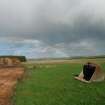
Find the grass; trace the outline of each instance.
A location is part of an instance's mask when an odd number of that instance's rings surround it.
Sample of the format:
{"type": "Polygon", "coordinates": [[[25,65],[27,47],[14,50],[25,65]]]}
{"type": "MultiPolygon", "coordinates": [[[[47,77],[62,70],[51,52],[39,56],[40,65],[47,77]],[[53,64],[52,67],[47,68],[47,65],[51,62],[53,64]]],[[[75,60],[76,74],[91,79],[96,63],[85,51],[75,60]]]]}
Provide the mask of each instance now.
{"type": "MultiPolygon", "coordinates": [[[[88,84],[80,82],[81,81],[74,80],[74,75],[79,73],[81,71],[82,65],[80,64],[59,64],[55,66],[46,67],[46,65],[43,65],[43,67],[39,67],[32,69],[27,70],[28,75],[26,79],[21,82],[17,85],[16,92],[15,96],[13,97],[13,101],[15,104],[16,105],[105,105],[105,92],[104,94],[105,88],[105,81],[98,83],[94,83],[88,84]]],[[[103,69],[105,69],[105,65],[103,64],[101,64],[103,69]]]]}

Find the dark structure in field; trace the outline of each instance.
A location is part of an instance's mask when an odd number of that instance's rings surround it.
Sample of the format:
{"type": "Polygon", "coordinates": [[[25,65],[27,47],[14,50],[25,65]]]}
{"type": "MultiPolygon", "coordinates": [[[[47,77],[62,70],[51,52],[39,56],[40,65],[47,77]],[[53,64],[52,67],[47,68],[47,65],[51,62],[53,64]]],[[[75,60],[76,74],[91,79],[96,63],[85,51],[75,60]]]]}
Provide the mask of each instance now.
{"type": "Polygon", "coordinates": [[[0,56],[0,67],[4,67],[9,66],[7,67],[12,66],[17,66],[21,65],[21,62],[25,62],[26,60],[25,56],[0,56]]]}
{"type": "Polygon", "coordinates": [[[100,65],[93,63],[88,63],[90,62],[86,63],[83,67],[83,69],[82,72],[78,75],[80,76],[75,77],[75,79],[85,82],[90,82],[99,81],[103,81],[105,79],[105,75],[100,66],[100,65]]]}
{"type": "Polygon", "coordinates": [[[84,65],[83,68],[83,73],[84,77],[83,78],[88,81],[90,80],[94,72],[95,72],[96,66],[91,64],[92,63],[88,63],[84,65]]]}

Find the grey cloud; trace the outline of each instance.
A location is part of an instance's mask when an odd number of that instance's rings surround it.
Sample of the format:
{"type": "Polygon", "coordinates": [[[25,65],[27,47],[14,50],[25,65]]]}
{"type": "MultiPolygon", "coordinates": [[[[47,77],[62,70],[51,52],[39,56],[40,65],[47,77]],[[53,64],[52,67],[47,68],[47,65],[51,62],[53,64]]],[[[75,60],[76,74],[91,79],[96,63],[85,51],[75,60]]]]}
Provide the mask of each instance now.
{"type": "MultiPolygon", "coordinates": [[[[91,55],[91,54],[98,53],[99,54],[104,53],[105,49],[104,47],[105,45],[104,41],[105,41],[105,6],[104,7],[105,2],[104,0],[98,1],[100,0],[8,0],[2,0],[4,1],[0,1],[0,38],[6,42],[10,42],[14,43],[14,47],[17,47],[24,46],[25,43],[24,40],[38,40],[44,43],[45,44],[44,46],[40,45],[41,47],[40,52],[45,47],[47,50],[47,46],[49,48],[46,53],[48,52],[53,53],[50,55],[54,56],[56,55],[58,56],[62,51],[62,55],[68,56],[73,54],[77,55],[77,50],[79,55],[83,51],[82,55],[83,54],[87,54],[91,55]],[[92,42],[90,46],[86,45],[86,46],[79,44],[85,41],[88,42],[92,42]],[[93,53],[91,49],[94,44],[94,53],[93,53]],[[21,43],[23,40],[24,44],[16,44],[17,41],[17,43],[21,43]],[[54,55],[52,54],[56,51],[59,51],[54,55]],[[55,48],[57,46],[55,45],[60,45],[59,47],[55,48]],[[64,43],[64,45],[61,44],[64,43]],[[89,52],[90,51],[90,53],[86,53],[89,52]]],[[[29,44],[30,42],[26,45],[35,48],[37,48],[36,47],[29,44]]]]}

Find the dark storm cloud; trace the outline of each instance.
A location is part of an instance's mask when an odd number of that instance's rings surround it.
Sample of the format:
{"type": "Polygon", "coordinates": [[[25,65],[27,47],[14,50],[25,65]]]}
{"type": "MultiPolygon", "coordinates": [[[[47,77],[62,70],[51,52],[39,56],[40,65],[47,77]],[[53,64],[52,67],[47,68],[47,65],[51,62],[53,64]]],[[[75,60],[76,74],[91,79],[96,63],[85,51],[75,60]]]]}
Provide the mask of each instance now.
{"type": "Polygon", "coordinates": [[[60,56],[81,55],[86,55],[103,54],[105,51],[105,47],[104,49],[105,43],[104,44],[105,36],[105,5],[104,7],[105,2],[104,0],[98,1],[100,0],[8,0],[4,0],[0,1],[0,41],[3,42],[7,43],[7,47],[3,47],[6,49],[10,49],[11,43],[14,44],[14,47],[16,51],[13,53],[16,53],[18,48],[18,53],[26,54],[27,55],[32,57],[34,53],[38,53],[35,55],[42,57],[43,56],[60,56]],[[40,45],[38,46],[33,46],[33,44],[37,44],[36,43],[40,45]],[[27,52],[28,48],[30,51],[27,52]],[[23,51],[22,49],[27,49],[23,51]],[[40,55],[39,52],[40,52],[42,53],[40,55]],[[53,53],[56,52],[56,54],[53,53]],[[31,50],[34,49],[36,50],[31,50]]]}

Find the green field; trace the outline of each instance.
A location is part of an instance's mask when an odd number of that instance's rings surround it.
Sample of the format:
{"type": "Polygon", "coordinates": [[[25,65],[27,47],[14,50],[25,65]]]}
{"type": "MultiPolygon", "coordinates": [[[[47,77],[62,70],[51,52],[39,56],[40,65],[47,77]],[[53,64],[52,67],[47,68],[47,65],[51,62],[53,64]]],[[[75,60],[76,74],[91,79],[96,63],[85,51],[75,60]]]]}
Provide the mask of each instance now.
{"type": "MultiPolygon", "coordinates": [[[[98,83],[93,83],[89,84],[83,83],[74,79],[74,75],[79,73],[80,72],[82,68],[82,64],[70,63],[62,64],[41,64],[43,65],[37,64],[37,66],[32,66],[36,64],[27,65],[28,67],[26,71],[26,75],[24,79],[17,85],[15,96],[13,98],[13,103],[15,103],[15,105],[105,105],[105,81],[98,83]]],[[[104,63],[101,62],[101,65],[104,70],[105,68],[105,67],[104,63]]]]}

